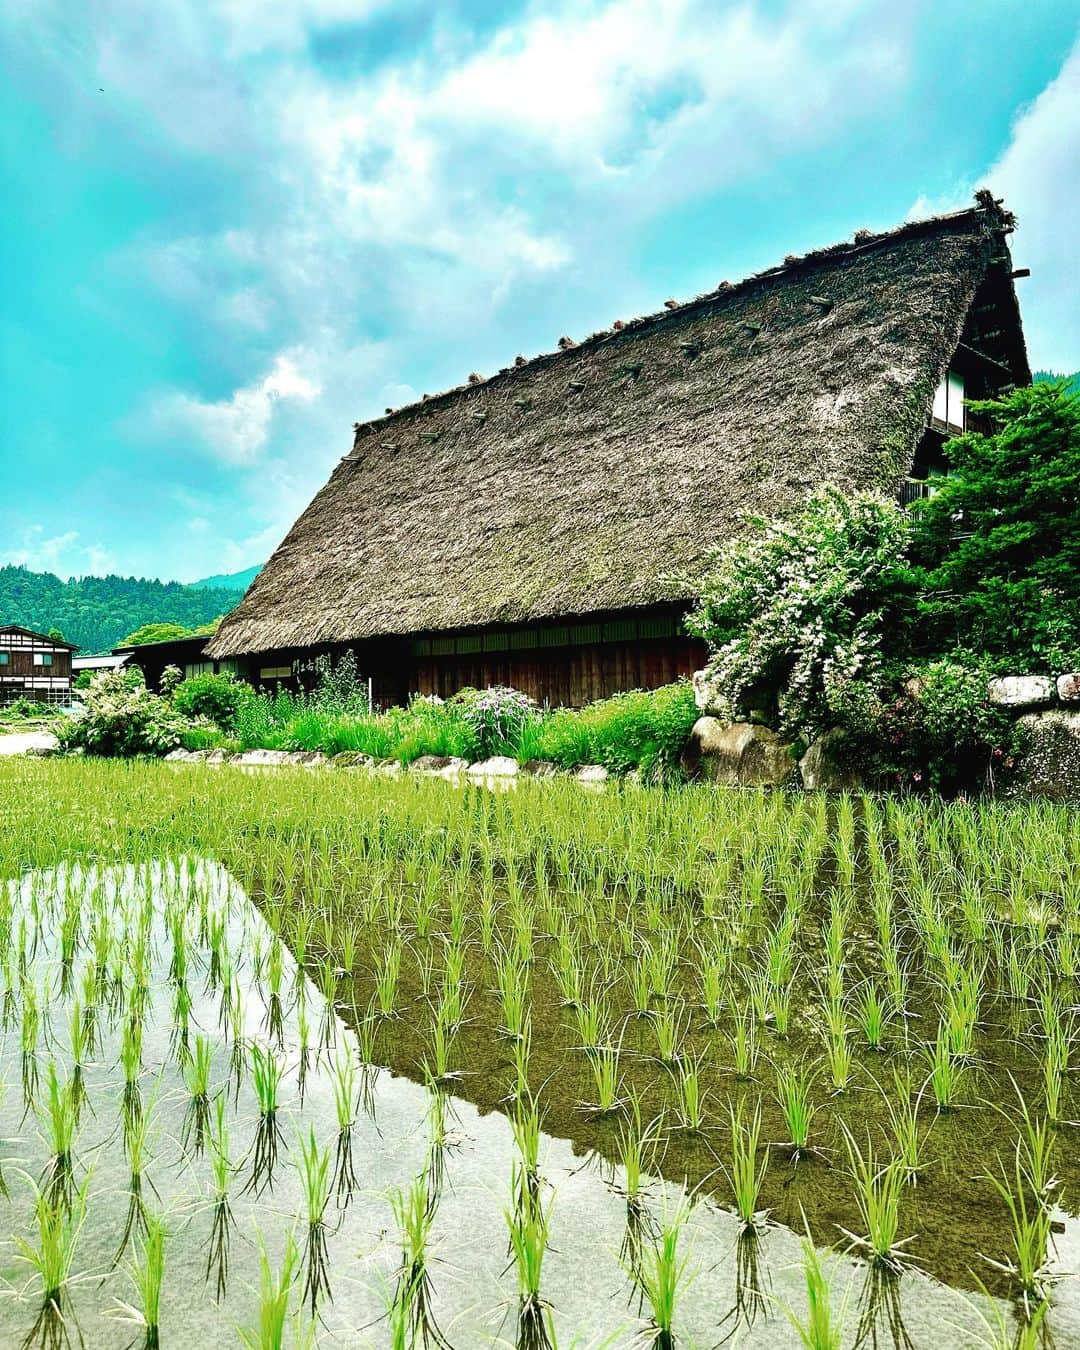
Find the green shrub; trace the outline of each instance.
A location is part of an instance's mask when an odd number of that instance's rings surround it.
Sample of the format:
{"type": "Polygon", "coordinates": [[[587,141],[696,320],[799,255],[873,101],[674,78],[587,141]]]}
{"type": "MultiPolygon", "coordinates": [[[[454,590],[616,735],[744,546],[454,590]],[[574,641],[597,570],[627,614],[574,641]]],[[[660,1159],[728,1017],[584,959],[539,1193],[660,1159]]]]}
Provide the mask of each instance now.
{"type": "Polygon", "coordinates": [[[551,760],[567,769],[597,762],[617,774],[636,769],[655,779],[673,773],[697,715],[693,691],[688,681],[682,680],[656,690],[623,693],[576,710],[560,710],[526,724],[523,733],[527,748],[519,742],[519,757],[551,760]]]}
{"type": "Polygon", "coordinates": [[[861,773],[874,784],[915,790],[930,788],[946,794],[978,790],[1008,777],[1021,736],[1009,711],[989,703],[988,681],[999,670],[998,663],[966,652],[955,659],[941,659],[912,665],[888,686],[877,686],[853,680],[836,692],[837,723],[849,732],[851,753],[861,773]]]}
{"type": "Polygon", "coordinates": [[[180,743],[183,748],[190,751],[215,749],[227,745],[226,737],[219,728],[203,723],[189,725],[182,733],[180,743]]]}
{"type": "Polygon", "coordinates": [[[49,717],[53,710],[46,704],[38,700],[20,696],[6,704],[0,705],[0,720],[18,723],[26,721],[37,721],[49,717]]]}
{"type": "Polygon", "coordinates": [[[99,673],[86,692],[83,713],[63,719],[58,730],[58,739],[65,748],[82,748],[89,753],[106,756],[160,755],[178,747],[190,725],[173,707],[169,701],[150,692],[142,681],[141,672],[136,669],[99,673]]]}
{"type": "Polygon", "coordinates": [[[241,703],[253,696],[248,685],[227,674],[204,673],[189,678],[177,686],[172,696],[174,708],[186,717],[207,719],[225,731],[233,730],[241,703]]]}
{"type": "Polygon", "coordinates": [[[779,729],[795,734],[822,731],[837,720],[832,703],[832,686],[856,678],[876,684],[883,673],[883,642],[898,642],[913,602],[906,558],[911,519],[896,503],[869,494],[849,498],[828,486],[813,495],[803,510],[791,521],[752,520],[753,532],[715,551],[700,589],[700,602],[687,621],[687,629],[710,644],[709,672],[723,713],[734,721],[756,707],[772,713],[779,729]]]}

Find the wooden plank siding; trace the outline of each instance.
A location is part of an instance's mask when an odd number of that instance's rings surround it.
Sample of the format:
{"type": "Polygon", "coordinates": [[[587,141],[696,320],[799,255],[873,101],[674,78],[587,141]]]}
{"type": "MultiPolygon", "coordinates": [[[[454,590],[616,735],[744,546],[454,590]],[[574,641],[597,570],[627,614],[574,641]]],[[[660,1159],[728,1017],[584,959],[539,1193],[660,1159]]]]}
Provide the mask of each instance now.
{"type": "Polygon", "coordinates": [[[547,707],[575,707],[633,689],[652,689],[690,675],[706,662],[706,645],[682,632],[682,611],[673,606],[657,607],[634,612],[612,612],[564,622],[372,639],[323,647],[276,649],[241,659],[240,671],[251,683],[265,687],[310,688],[314,681],[313,659],[323,653],[336,662],[347,649],[353,651],[358,677],[370,680],[374,704],[380,708],[403,704],[416,694],[448,698],[463,688],[511,685],[547,707]]]}
{"type": "Polygon", "coordinates": [[[51,702],[63,701],[70,695],[72,646],[16,625],[0,626],[0,702],[8,702],[22,697],[51,702]]]}
{"type": "Polygon", "coordinates": [[[467,686],[480,688],[506,684],[549,706],[579,706],[631,689],[652,689],[690,675],[706,662],[705,644],[686,636],[558,648],[535,652],[477,656],[474,660],[460,655],[421,657],[416,665],[415,688],[418,693],[446,698],[467,686]]]}

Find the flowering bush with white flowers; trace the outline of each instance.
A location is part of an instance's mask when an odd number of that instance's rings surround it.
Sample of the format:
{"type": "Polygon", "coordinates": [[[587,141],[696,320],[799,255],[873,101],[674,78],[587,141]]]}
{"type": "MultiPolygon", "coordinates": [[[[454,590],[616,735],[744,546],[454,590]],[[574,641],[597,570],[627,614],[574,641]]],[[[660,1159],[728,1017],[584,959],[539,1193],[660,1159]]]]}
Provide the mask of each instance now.
{"type": "Polygon", "coordinates": [[[799,515],[785,522],[751,518],[753,532],[713,552],[697,606],[686,624],[690,632],[706,640],[713,652],[708,669],[726,715],[734,720],[754,707],[772,712],[779,728],[791,734],[813,735],[838,721],[833,693],[854,681],[876,684],[883,674],[882,640],[892,626],[899,624],[911,594],[905,556],[910,537],[910,519],[896,503],[870,494],[849,498],[829,486],[815,493],[799,515]]]}
{"type": "Polygon", "coordinates": [[[108,756],[161,755],[180,746],[183,735],[194,725],[173,707],[170,702],[147,689],[137,668],[104,672],[95,677],[84,694],[84,712],[64,720],[58,733],[61,744],[68,749],[81,748],[92,754],[108,756]]]}

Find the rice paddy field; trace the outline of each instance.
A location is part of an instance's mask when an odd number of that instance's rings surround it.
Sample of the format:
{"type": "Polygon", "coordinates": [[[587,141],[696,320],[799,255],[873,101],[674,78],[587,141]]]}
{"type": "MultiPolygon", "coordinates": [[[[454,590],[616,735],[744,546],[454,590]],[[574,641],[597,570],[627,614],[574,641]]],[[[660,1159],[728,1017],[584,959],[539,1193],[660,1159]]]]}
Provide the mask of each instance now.
{"type": "Polygon", "coordinates": [[[61,760],[0,763],[0,1343],[5,1345],[490,1346],[1080,1346],[1078,1097],[1073,1071],[1080,950],[1080,829],[1067,806],[773,795],[698,787],[585,791],[572,781],[522,782],[512,791],[358,773],[61,760]]]}

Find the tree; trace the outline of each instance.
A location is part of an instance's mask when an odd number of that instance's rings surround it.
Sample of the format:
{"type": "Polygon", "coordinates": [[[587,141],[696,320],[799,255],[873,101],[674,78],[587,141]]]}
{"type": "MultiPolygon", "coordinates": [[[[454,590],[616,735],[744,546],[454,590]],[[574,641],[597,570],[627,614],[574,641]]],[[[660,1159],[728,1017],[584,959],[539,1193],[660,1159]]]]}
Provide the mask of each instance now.
{"type": "Polygon", "coordinates": [[[945,651],[962,647],[1052,670],[1075,666],[1080,655],[1080,396],[1061,382],[1048,382],[1017,390],[1002,399],[970,403],[972,411],[990,418],[991,431],[969,433],[945,447],[953,468],[938,493],[920,508],[913,550],[915,582],[924,593],[919,605],[927,651],[945,651]]]}
{"type": "Polygon", "coordinates": [[[61,643],[66,642],[66,640],[63,633],[57,627],[53,627],[48,630],[47,636],[52,640],[61,643]]]}
{"type": "Polygon", "coordinates": [[[137,646],[189,637],[195,635],[193,631],[178,624],[157,622],[144,624],[118,643],[117,647],[137,646]]]}

